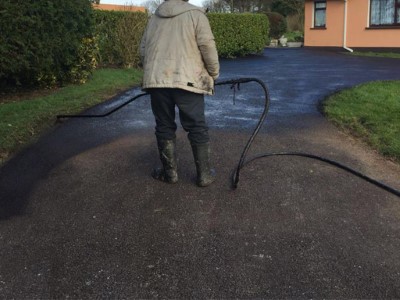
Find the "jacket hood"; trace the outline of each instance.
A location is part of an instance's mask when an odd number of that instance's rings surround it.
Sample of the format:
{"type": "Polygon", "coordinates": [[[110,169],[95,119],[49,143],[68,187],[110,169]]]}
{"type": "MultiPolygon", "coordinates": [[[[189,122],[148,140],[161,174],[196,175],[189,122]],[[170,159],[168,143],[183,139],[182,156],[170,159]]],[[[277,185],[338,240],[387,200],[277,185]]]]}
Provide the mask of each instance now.
{"type": "Polygon", "coordinates": [[[181,0],[166,0],[165,2],[160,5],[157,9],[155,13],[158,17],[165,18],[170,18],[192,10],[198,10],[204,13],[204,10],[201,8],[188,3],[188,2],[181,0]]]}

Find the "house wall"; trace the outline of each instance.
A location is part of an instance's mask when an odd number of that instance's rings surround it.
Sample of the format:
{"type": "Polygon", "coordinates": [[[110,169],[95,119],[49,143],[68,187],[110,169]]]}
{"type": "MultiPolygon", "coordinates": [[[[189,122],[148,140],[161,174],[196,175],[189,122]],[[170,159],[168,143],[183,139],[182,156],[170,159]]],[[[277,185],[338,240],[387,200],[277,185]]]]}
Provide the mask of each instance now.
{"type": "Polygon", "coordinates": [[[400,47],[400,28],[392,29],[368,29],[369,23],[369,0],[348,0],[348,20],[347,24],[348,28],[347,39],[347,46],[356,48],[357,47],[400,47]]]}
{"type": "MultiPolygon", "coordinates": [[[[352,48],[360,48],[364,47],[368,48],[372,48],[376,47],[381,48],[400,48],[400,28],[390,29],[368,29],[369,23],[369,0],[348,0],[347,15],[347,31],[346,46],[352,48]]],[[[311,46],[336,47],[343,47],[344,6],[344,0],[328,0],[326,14],[326,29],[313,29],[314,7],[314,0],[306,0],[305,5],[305,29],[304,46],[311,46]]]]}
{"type": "Polygon", "coordinates": [[[326,16],[326,28],[322,29],[314,28],[313,24],[314,14],[314,1],[305,1],[305,21],[304,44],[306,46],[316,46],[335,47],[343,45],[343,27],[344,11],[343,0],[334,0],[332,1],[327,1],[326,16]]]}
{"type": "Polygon", "coordinates": [[[141,6],[126,5],[122,5],[104,4],[93,4],[93,8],[103,10],[125,11],[140,12],[146,12],[146,8],[141,6]]]}

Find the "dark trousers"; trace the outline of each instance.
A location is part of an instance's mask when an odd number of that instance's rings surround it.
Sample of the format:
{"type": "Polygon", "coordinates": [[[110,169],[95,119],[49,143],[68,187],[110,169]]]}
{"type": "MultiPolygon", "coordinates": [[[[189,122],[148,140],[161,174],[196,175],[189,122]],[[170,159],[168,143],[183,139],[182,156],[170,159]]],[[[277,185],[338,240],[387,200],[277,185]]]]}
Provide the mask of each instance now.
{"type": "Polygon", "coordinates": [[[175,120],[175,106],[178,106],[180,122],[183,128],[188,134],[188,138],[192,144],[201,144],[209,142],[208,128],[206,123],[204,109],[205,111],[204,95],[195,93],[180,89],[172,88],[156,88],[147,90],[151,96],[151,104],[156,123],[155,132],[157,138],[170,140],[176,137],[175,133],[177,128],[175,120]]]}

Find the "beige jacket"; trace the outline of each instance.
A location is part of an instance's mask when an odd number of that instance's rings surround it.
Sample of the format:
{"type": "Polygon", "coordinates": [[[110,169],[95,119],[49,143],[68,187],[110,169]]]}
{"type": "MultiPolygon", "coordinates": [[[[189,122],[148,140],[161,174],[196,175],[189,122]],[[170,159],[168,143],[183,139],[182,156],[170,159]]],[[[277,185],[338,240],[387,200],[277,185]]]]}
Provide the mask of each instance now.
{"type": "Polygon", "coordinates": [[[140,50],[141,57],[144,69],[143,90],[150,88],[179,88],[193,92],[203,94],[213,94],[214,90],[214,81],[219,75],[219,65],[218,56],[214,39],[208,20],[203,10],[182,0],[167,0],[160,5],[155,13],[150,19],[141,41],[140,50]]]}

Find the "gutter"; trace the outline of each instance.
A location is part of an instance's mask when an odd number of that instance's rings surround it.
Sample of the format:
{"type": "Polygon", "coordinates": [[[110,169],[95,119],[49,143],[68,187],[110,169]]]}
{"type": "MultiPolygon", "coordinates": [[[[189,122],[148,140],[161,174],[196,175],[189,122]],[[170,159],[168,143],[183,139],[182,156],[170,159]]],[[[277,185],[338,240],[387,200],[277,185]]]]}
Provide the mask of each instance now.
{"type": "Polygon", "coordinates": [[[343,48],[348,51],[350,52],[354,52],[354,50],[346,46],[347,38],[347,0],[344,0],[344,22],[343,39],[343,48]]]}

